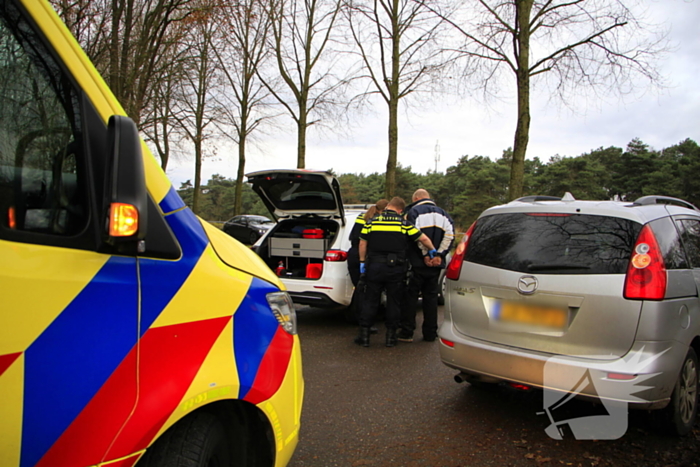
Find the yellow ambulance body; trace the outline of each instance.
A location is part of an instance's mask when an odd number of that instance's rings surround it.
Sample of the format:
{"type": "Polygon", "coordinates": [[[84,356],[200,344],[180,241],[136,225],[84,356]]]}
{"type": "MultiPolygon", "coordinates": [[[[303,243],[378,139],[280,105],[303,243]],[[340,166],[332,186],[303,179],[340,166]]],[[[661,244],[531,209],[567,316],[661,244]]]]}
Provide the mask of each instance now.
{"type": "Polygon", "coordinates": [[[280,281],[249,249],[197,218],[179,197],[116,100],[74,38],[45,0],[3,0],[0,10],[0,466],[177,466],[189,455],[197,465],[287,465],[297,444],[303,395],[301,355],[293,306],[280,281]]]}

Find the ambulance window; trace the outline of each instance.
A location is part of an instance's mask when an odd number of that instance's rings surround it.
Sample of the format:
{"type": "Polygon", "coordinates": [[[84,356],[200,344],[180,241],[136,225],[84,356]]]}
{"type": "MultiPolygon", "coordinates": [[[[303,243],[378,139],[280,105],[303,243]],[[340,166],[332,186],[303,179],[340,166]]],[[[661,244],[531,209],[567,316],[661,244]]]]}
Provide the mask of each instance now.
{"type": "Polygon", "coordinates": [[[48,236],[73,237],[85,229],[88,215],[84,177],[83,154],[78,98],[75,89],[51,54],[47,52],[41,39],[23,18],[12,2],[3,2],[0,12],[0,238],[33,237],[32,243],[46,242],[36,239],[48,236]]]}

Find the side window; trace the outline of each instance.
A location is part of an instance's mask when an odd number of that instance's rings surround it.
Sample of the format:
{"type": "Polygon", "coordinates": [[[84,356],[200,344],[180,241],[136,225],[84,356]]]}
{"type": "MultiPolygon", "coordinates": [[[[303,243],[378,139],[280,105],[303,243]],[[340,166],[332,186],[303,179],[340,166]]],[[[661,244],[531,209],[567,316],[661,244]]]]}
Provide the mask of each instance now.
{"type": "Polygon", "coordinates": [[[86,187],[78,94],[58,64],[46,50],[39,37],[10,2],[5,2],[0,11],[0,238],[22,239],[28,237],[32,243],[43,243],[42,236],[74,237],[86,228],[88,216],[86,187]]]}
{"type": "Polygon", "coordinates": [[[700,268],[700,221],[698,220],[686,219],[676,220],[687,256],[693,268],[700,268]]]}
{"type": "Polygon", "coordinates": [[[686,269],[690,267],[688,260],[683,247],[683,242],[679,234],[680,226],[675,225],[672,219],[668,217],[663,217],[653,221],[649,224],[653,230],[667,269],[686,269]]]}

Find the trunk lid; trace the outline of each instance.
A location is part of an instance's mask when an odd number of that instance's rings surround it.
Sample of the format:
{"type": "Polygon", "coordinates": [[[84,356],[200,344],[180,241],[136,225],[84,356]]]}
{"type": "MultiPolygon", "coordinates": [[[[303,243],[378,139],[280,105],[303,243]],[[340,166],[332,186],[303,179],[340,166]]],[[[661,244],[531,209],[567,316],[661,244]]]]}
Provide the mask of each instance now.
{"type": "Polygon", "coordinates": [[[253,189],[260,197],[272,215],[275,219],[308,216],[314,216],[322,218],[336,218],[345,226],[344,212],[339,183],[332,173],[325,171],[313,171],[296,169],[286,170],[267,170],[248,173],[246,176],[253,189]]]}
{"type": "Polygon", "coordinates": [[[643,301],[624,299],[622,295],[627,265],[642,224],[626,219],[595,215],[525,213],[519,212],[480,217],[470,238],[459,281],[448,281],[450,313],[456,330],[467,336],[499,344],[558,355],[572,355],[603,359],[619,358],[627,353],[634,341],[643,301]]]}

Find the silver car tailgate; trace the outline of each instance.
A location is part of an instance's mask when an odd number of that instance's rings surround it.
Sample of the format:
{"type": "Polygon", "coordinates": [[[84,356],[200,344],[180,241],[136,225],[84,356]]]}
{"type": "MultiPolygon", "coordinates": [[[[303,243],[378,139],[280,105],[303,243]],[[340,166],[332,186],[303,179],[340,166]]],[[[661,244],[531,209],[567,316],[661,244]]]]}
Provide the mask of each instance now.
{"type": "Polygon", "coordinates": [[[449,308],[455,329],[463,335],[503,345],[559,355],[584,356],[597,359],[613,359],[625,355],[634,342],[643,301],[624,300],[622,296],[625,274],[596,275],[526,274],[465,262],[458,282],[448,281],[449,308]]]}

